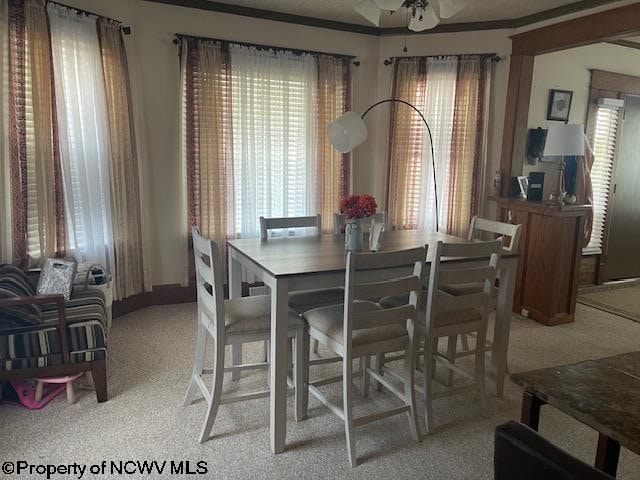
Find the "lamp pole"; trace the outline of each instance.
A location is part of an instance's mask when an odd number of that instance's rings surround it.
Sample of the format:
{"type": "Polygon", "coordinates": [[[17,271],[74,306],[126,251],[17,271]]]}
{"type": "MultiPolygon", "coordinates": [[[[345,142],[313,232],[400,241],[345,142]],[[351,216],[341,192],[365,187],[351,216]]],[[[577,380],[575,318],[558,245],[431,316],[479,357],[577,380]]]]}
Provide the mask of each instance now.
{"type": "Polygon", "coordinates": [[[378,102],[369,107],[362,115],[362,119],[374,108],[385,103],[400,103],[406,105],[414,110],[420,117],[426,127],[428,133],[431,152],[432,169],[434,186],[435,207],[436,227],[436,231],[439,232],[439,214],[438,195],[435,164],[435,155],[432,132],[429,125],[424,116],[417,107],[406,101],[398,99],[386,99],[378,102]]]}

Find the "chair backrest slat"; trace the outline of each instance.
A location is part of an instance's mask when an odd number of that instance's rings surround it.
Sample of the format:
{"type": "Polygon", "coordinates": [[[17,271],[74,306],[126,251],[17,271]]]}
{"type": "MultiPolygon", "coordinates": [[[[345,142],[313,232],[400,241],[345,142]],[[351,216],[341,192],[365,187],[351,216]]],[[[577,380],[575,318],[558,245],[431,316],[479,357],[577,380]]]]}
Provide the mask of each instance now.
{"type": "Polygon", "coordinates": [[[478,238],[478,234],[484,232],[510,238],[509,243],[507,246],[503,240],[503,248],[511,253],[517,253],[522,229],[522,225],[517,225],[485,219],[480,217],[474,216],[471,221],[468,236],[468,240],[471,241],[478,238]]]}
{"type": "Polygon", "coordinates": [[[354,313],[353,317],[352,330],[366,329],[398,324],[405,326],[407,319],[417,320],[417,310],[410,303],[402,306],[376,311],[364,313],[354,313]]]}
{"type": "Polygon", "coordinates": [[[417,261],[425,261],[425,248],[422,247],[403,250],[371,253],[367,252],[353,255],[354,266],[356,270],[376,269],[389,268],[414,265],[417,261]]]}
{"type": "Polygon", "coordinates": [[[483,266],[479,267],[449,269],[441,268],[438,281],[440,285],[450,285],[476,283],[483,282],[492,275],[495,269],[491,266],[483,266]]]}
{"type": "MultiPolygon", "coordinates": [[[[339,213],[333,213],[333,233],[336,235],[343,233],[346,223],[346,215],[339,213]]],[[[387,212],[386,211],[382,212],[379,212],[373,215],[370,219],[377,223],[382,223],[384,226],[384,230],[387,230],[387,212]]],[[[362,222],[363,228],[365,232],[369,231],[371,227],[371,221],[367,222],[362,222]]]]}
{"type": "Polygon", "coordinates": [[[216,243],[201,236],[197,228],[192,227],[192,235],[196,274],[196,286],[199,315],[204,314],[214,325],[218,334],[217,342],[224,342],[224,305],[223,276],[219,249],[216,243]]]}
{"type": "Polygon", "coordinates": [[[371,283],[365,283],[354,285],[353,290],[354,298],[364,300],[374,298],[380,298],[384,296],[394,296],[409,292],[421,288],[420,280],[413,275],[391,280],[371,283]]]}
{"type": "Polygon", "coordinates": [[[322,233],[322,227],[321,214],[312,216],[268,218],[260,216],[261,237],[263,240],[267,240],[269,230],[279,229],[300,228],[316,228],[317,234],[319,237],[322,233]]]}

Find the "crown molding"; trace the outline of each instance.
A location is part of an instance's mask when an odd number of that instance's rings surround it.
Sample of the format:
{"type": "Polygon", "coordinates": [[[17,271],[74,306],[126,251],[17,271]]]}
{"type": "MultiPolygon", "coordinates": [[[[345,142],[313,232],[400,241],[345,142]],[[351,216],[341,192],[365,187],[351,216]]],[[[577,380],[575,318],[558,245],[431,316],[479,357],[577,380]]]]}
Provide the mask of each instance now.
{"type": "Polygon", "coordinates": [[[513,19],[459,23],[441,24],[433,29],[421,32],[413,32],[404,27],[379,28],[371,26],[335,21],[312,17],[297,15],[206,0],[143,0],[147,2],[171,5],[237,15],[260,19],[328,29],[375,36],[406,35],[426,35],[430,34],[518,28],[570,14],[616,2],[620,0],[580,0],[573,3],[533,14],[513,19]]]}

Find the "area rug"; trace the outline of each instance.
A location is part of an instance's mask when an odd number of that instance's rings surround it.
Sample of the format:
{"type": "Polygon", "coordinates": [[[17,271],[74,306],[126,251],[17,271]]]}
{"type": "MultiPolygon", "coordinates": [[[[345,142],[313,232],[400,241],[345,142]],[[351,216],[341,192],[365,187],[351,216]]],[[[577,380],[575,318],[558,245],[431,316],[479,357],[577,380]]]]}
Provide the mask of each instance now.
{"type": "Polygon", "coordinates": [[[632,320],[636,322],[640,322],[640,282],[632,282],[630,283],[621,283],[596,287],[591,287],[580,291],[577,299],[579,303],[604,311],[632,320]]]}

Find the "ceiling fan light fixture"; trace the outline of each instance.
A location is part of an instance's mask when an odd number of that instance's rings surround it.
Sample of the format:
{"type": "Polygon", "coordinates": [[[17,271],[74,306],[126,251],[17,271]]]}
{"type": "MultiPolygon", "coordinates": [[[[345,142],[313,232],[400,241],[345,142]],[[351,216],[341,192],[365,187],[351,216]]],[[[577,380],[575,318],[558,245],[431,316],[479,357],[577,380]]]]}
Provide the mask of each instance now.
{"type": "Polygon", "coordinates": [[[424,9],[417,9],[415,14],[411,20],[408,26],[409,30],[416,32],[420,32],[426,30],[431,29],[438,25],[440,21],[433,8],[431,5],[427,5],[424,9]]]}
{"type": "Polygon", "coordinates": [[[380,20],[382,9],[378,6],[376,1],[372,0],[365,0],[360,3],[354,7],[354,10],[361,15],[366,19],[377,27],[381,26],[380,25],[380,20]]]}
{"type": "Polygon", "coordinates": [[[395,11],[402,7],[406,0],[374,0],[375,4],[381,9],[387,11],[395,11]]]}
{"type": "Polygon", "coordinates": [[[440,18],[450,18],[454,16],[467,6],[470,0],[439,0],[440,12],[440,18]]]}

